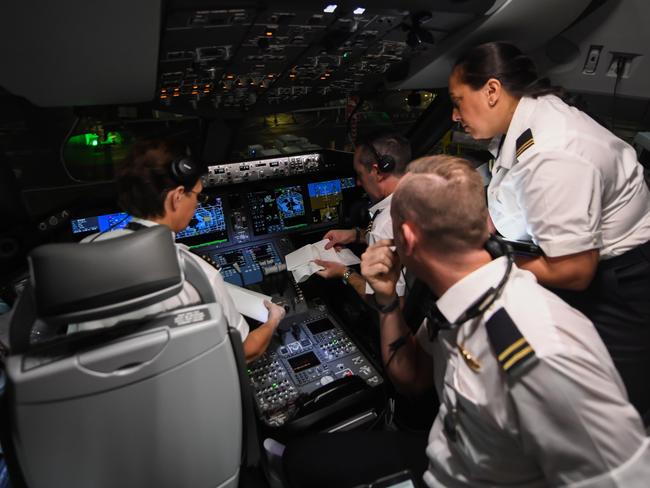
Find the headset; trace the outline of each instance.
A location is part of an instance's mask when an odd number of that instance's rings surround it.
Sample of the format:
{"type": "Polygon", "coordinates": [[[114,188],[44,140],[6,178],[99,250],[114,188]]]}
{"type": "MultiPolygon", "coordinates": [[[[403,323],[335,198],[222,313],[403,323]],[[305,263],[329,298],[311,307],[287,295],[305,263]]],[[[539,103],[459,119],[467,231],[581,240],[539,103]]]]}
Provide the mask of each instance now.
{"type": "Polygon", "coordinates": [[[180,185],[187,187],[195,184],[202,173],[200,166],[188,157],[174,158],[170,163],[170,173],[173,180],[180,185]]]}
{"type": "Polygon", "coordinates": [[[394,157],[388,154],[379,154],[372,142],[366,141],[363,145],[369,148],[372,153],[380,171],[384,173],[388,173],[392,172],[395,168],[396,163],[394,157]]]}
{"type": "Polygon", "coordinates": [[[403,312],[405,322],[410,328],[409,333],[398,338],[389,345],[391,353],[384,367],[387,369],[394,358],[398,349],[404,345],[408,336],[416,334],[422,321],[426,317],[426,327],[429,340],[434,342],[440,330],[453,328],[466,321],[481,315],[495,302],[502,292],[509,278],[514,262],[512,249],[507,243],[495,235],[490,235],[484,246],[485,250],[489,253],[493,260],[503,256],[507,256],[507,265],[503,276],[496,287],[491,287],[486,291],[475,301],[452,323],[447,320],[436,305],[436,298],[426,284],[420,280],[416,280],[409,290],[403,312]]]}
{"type": "MultiPolygon", "coordinates": [[[[174,182],[185,187],[193,186],[202,174],[202,170],[200,166],[188,157],[180,157],[178,158],[174,158],[170,163],[170,175],[174,182]]],[[[111,231],[132,216],[128,215],[126,217],[114,223],[108,228],[92,237],[92,239],[88,242],[93,242],[104,233],[111,231]]],[[[136,230],[132,226],[130,221],[127,227],[132,230],[136,230]]]]}
{"type": "Polygon", "coordinates": [[[437,336],[439,331],[443,329],[450,329],[471,319],[482,315],[497,299],[501,294],[510,276],[514,262],[513,254],[511,248],[501,239],[495,235],[490,235],[484,246],[486,251],[495,259],[506,255],[507,261],[506,269],[503,276],[497,285],[489,288],[476,300],[452,323],[447,320],[440,311],[434,301],[428,308],[425,315],[428,320],[426,325],[429,339],[432,342],[437,336]]]}

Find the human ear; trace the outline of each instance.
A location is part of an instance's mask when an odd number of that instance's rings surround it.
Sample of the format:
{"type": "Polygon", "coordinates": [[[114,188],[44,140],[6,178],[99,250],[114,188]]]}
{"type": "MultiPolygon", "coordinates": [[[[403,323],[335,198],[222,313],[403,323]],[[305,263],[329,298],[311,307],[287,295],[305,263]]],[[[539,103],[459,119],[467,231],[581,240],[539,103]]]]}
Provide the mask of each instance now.
{"type": "Polygon", "coordinates": [[[401,224],[401,229],[403,237],[404,245],[404,249],[405,255],[410,256],[412,255],[414,251],[418,241],[416,232],[411,222],[405,222],[401,224]]]}
{"type": "Polygon", "coordinates": [[[176,210],[180,202],[183,195],[184,189],[181,185],[167,192],[166,200],[172,209],[176,210]]]}
{"type": "Polygon", "coordinates": [[[502,86],[500,81],[495,78],[490,78],[485,85],[485,92],[487,97],[488,103],[491,107],[497,103],[500,96],[502,86]]]}

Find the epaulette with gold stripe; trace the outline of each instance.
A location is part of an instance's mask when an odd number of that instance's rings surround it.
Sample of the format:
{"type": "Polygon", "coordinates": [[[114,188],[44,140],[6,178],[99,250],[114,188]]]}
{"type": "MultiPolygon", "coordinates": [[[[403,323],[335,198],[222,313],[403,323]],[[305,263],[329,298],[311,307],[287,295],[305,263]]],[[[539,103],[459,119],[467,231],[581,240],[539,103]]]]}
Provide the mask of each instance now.
{"type": "Polygon", "coordinates": [[[516,143],[516,152],[515,154],[518,159],[523,152],[524,152],[534,144],[534,140],[531,129],[527,129],[517,138],[516,143]]]}
{"type": "Polygon", "coordinates": [[[523,336],[505,309],[501,308],[494,313],[486,323],[486,328],[489,340],[496,355],[499,363],[504,372],[512,379],[519,376],[528,369],[526,366],[532,366],[537,360],[534,350],[523,336]]]}

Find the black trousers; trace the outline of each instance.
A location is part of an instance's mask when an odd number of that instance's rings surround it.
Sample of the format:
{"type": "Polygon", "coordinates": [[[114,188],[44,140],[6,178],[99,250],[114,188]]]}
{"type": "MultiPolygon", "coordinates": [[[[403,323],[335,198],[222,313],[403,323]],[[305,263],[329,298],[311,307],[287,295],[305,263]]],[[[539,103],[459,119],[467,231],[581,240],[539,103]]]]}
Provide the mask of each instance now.
{"type": "Polygon", "coordinates": [[[288,444],[283,456],[284,468],[290,488],[348,488],[368,484],[382,477],[408,469],[423,487],[422,476],[428,465],[425,451],[429,432],[393,432],[379,431],[361,432],[355,431],[329,434],[318,434],[294,440],[288,444]]]}
{"type": "Polygon", "coordinates": [[[650,241],[620,256],[600,262],[595,278],[587,290],[583,292],[556,291],[563,299],[586,315],[594,324],[609,351],[624,382],[631,402],[643,417],[650,414],[650,241]]]}

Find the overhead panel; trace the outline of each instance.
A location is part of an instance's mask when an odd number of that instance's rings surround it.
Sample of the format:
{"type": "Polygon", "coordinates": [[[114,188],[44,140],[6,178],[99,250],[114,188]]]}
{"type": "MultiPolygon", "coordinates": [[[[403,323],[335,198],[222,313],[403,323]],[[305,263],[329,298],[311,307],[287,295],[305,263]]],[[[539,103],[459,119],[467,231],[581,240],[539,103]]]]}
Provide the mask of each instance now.
{"type": "Polygon", "coordinates": [[[78,0],[55,2],[44,0],[26,0],[21,2],[3,2],[0,8],[0,56],[4,62],[0,74],[0,87],[42,106],[80,106],[154,102],[162,107],[182,112],[214,113],[215,109],[244,111],[281,104],[310,107],[355,93],[372,92],[408,77],[412,62],[431,57],[426,55],[444,41],[483,18],[496,0],[415,0],[398,2],[383,0],[363,2],[333,1],[175,0],[140,0],[136,2],[117,0],[108,4],[78,0]]]}
{"type": "Polygon", "coordinates": [[[382,88],[386,81],[406,76],[405,65],[413,58],[419,56],[450,34],[479,17],[492,5],[493,1],[471,2],[439,2],[445,9],[437,11],[425,9],[415,2],[408,8],[390,8],[382,2],[369,2],[368,7],[336,5],[332,2],[294,2],[290,4],[271,3],[269,8],[259,8],[232,1],[230,8],[218,1],[219,7],[188,8],[181,3],[170,5],[164,22],[159,63],[158,103],[179,110],[210,110],[219,109],[250,110],[256,107],[281,104],[288,109],[293,104],[300,107],[320,105],[330,99],[382,88]]]}

